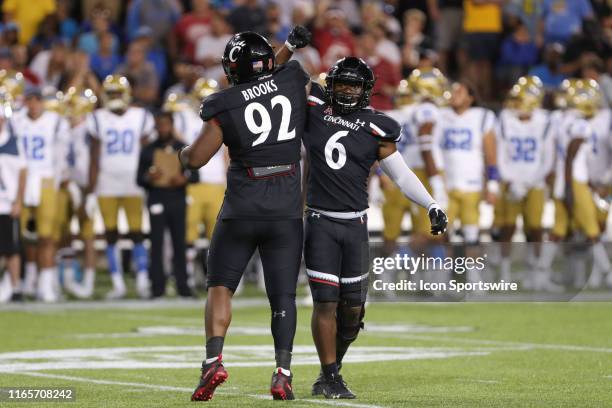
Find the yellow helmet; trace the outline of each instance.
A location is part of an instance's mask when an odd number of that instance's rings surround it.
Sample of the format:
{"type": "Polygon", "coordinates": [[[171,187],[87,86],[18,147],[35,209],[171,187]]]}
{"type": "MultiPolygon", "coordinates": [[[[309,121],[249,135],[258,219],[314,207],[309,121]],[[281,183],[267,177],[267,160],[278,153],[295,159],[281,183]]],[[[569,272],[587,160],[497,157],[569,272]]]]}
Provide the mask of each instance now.
{"type": "Polygon", "coordinates": [[[122,110],[127,108],[131,102],[131,87],[127,78],[120,75],[108,75],[103,82],[102,87],[103,87],[102,98],[103,105],[110,110],[122,110]]]}
{"type": "Polygon", "coordinates": [[[13,110],[12,103],[12,98],[4,86],[0,86],[0,118],[9,119],[12,115],[13,110]]]}
{"type": "Polygon", "coordinates": [[[395,94],[395,103],[396,107],[400,107],[409,105],[414,103],[413,93],[409,85],[408,80],[402,79],[396,89],[395,94]]]}
{"type": "Polygon", "coordinates": [[[212,94],[218,91],[219,85],[217,81],[213,79],[199,78],[195,83],[191,91],[191,95],[194,99],[198,101],[198,104],[203,99],[212,94]]]}
{"type": "Polygon", "coordinates": [[[523,76],[518,79],[509,92],[506,104],[522,113],[530,113],[541,106],[544,96],[544,88],[541,80],[536,76],[523,76]]]}
{"type": "Polygon", "coordinates": [[[10,100],[11,105],[20,98],[22,97],[25,89],[25,80],[22,73],[17,71],[11,70],[2,69],[0,72],[0,85],[4,90],[5,95],[5,99],[10,100]]]}
{"type": "Polygon", "coordinates": [[[569,107],[578,111],[585,117],[589,118],[595,115],[602,105],[602,94],[599,85],[595,80],[579,79],[568,90],[568,103],[569,107]]]}
{"type": "Polygon", "coordinates": [[[554,98],[554,102],[555,106],[559,109],[567,109],[569,106],[569,100],[570,96],[569,94],[570,90],[574,88],[576,84],[579,79],[575,78],[569,78],[571,79],[566,79],[562,81],[555,93],[554,98]]]}
{"type": "Polygon", "coordinates": [[[183,111],[192,107],[191,102],[188,96],[184,95],[180,95],[175,93],[169,93],[162,107],[162,111],[167,112],[178,112],[183,111]]]}
{"type": "Polygon", "coordinates": [[[75,87],[70,87],[66,93],[64,99],[66,106],[66,114],[71,117],[74,118],[83,116],[91,112],[95,109],[98,100],[92,89],[87,89],[81,90],[75,87]]]}
{"type": "Polygon", "coordinates": [[[327,83],[326,84],[327,72],[322,72],[317,75],[316,80],[317,83],[324,87],[326,87],[327,83]]]}
{"type": "Polygon", "coordinates": [[[66,114],[66,106],[64,102],[64,93],[55,89],[54,87],[49,89],[44,89],[42,93],[43,95],[43,103],[45,110],[56,112],[62,116],[66,114]]]}
{"type": "Polygon", "coordinates": [[[419,101],[428,100],[440,106],[447,104],[450,98],[449,83],[446,77],[436,68],[424,70],[415,69],[408,78],[408,84],[416,100],[419,101]]]}

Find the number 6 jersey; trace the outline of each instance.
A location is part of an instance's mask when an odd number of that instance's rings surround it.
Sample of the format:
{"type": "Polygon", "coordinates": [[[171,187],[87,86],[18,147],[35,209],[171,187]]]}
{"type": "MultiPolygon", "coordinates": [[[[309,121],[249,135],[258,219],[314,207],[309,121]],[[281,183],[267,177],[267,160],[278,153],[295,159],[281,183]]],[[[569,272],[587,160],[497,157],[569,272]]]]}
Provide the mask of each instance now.
{"type": "Polygon", "coordinates": [[[222,128],[223,142],[228,148],[231,161],[228,171],[226,192],[220,218],[225,219],[268,219],[301,218],[303,212],[301,194],[300,151],[306,116],[306,86],[310,79],[297,62],[290,61],[269,74],[246,83],[239,84],[210,95],[202,103],[200,115],[204,121],[214,120],[222,128]]]}
{"type": "Polygon", "coordinates": [[[334,114],[330,105],[327,104],[324,89],[318,84],[313,83],[308,102],[308,121],[304,141],[309,157],[309,174],[307,192],[307,204],[309,208],[338,212],[362,211],[368,208],[368,179],[372,165],[378,160],[379,142],[384,141],[395,142],[399,141],[401,128],[397,122],[388,116],[371,108],[363,109],[341,116],[334,114]]]}

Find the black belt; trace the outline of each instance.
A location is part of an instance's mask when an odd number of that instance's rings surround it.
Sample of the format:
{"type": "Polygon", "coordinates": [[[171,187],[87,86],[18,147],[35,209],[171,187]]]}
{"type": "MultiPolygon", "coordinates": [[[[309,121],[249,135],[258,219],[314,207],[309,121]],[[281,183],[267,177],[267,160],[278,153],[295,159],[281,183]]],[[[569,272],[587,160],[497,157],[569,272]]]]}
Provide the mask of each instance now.
{"type": "Polygon", "coordinates": [[[290,164],[263,166],[251,167],[243,166],[238,163],[230,163],[230,168],[233,170],[239,170],[246,169],[248,176],[253,179],[264,179],[273,177],[284,176],[289,175],[294,173],[296,168],[296,163],[290,164]]]}

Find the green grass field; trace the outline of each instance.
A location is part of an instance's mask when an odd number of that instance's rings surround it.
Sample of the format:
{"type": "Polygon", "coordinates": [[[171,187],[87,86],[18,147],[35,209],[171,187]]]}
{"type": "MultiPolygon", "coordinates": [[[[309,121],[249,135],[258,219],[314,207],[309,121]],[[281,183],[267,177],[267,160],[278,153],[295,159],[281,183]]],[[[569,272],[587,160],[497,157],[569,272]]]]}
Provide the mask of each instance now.
{"type": "MultiPolygon", "coordinates": [[[[349,353],[342,373],[359,399],[351,401],[332,401],[310,396],[310,387],[319,370],[309,330],[310,308],[300,305],[293,373],[297,400],[289,404],[294,407],[332,406],[351,407],[612,407],[612,303],[470,304],[377,303],[368,305],[365,330],[349,353]]],[[[77,403],[35,402],[25,406],[142,407],[192,407],[189,397],[197,379],[203,353],[202,314],[203,302],[162,301],[158,302],[127,301],[120,304],[99,302],[46,305],[29,304],[20,308],[0,309],[0,387],[74,387],[77,403]]],[[[266,407],[281,404],[269,400],[268,389],[273,363],[268,311],[263,299],[246,299],[237,302],[224,356],[230,377],[207,405],[213,407],[266,407]]],[[[22,407],[21,403],[0,402],[1,407],[22,407]]]]}

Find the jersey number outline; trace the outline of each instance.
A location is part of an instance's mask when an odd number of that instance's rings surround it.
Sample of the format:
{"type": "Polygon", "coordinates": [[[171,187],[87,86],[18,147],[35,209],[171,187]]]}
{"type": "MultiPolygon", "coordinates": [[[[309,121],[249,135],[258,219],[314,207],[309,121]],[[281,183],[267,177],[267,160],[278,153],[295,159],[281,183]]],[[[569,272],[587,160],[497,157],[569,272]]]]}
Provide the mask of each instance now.
{"type": "Polygon", "coordinates": [[[45,141],[44,137],[37,135],[33,135],[29,136],[23,136],[23,142],[24,150],[27,160],[35,160],[37,161],[44,160],[44,155],[45,141]]]}
{"type": "Polygon", "coordinates": [[[515,162],[520,161],[527,162],[531,162],[535,161],[535,153],[537,145],[535,138],[527,137],[529,138],[523,138],[513,137],[509,139],[512,144],[513,148],[513,152],[511,160],[515,162]]]}
{"type": "Polygon", "coordinates": [[[347,159],[345,146],[339,142],[339,139],[343,137],[348,136],[349,132],[348,130],[342,130],[333,134],[327,142],[325,146],[324,152],[327,165],[334,170],[338,170],[342,168],[345,164],[347,159]],[[338,151],[338,156],[337,160],[334,160],[334,151],[338,151]]]}
{"type": "MultiPolygon", "coordinates": [[[[253,141],[252,146],[253,147],[263,143],[266,141],[272,128],[272,123],[270,114],[264,105],[258,102],[253,102],[246,106],[244,114],[246,125],[251,133],[259,136],[253,141]],[[257,125],[254,115],[256,110],[261,118],[261,123],[257,125]]],[[[276,105],[280,105],[282,110],[281,122],[278,133],[277,141],[284,141],[293,139],[296,135],[295,128],[289,131],[289,125],[292,108],[290,100],[283,95],[276,95],[271,100],[271,109],[273,110],[276,105]]]]}
{"type": "Polygon", "coordinates": [[[124,154],[128,154],[132,153],[134,145],[134,131],[131,129],[127,129],[122,132],[112,129],[108,129],[106,132],[109,141],[106,146],[107,148],[107,154],[112,155],[118,154],[120,153],[124,154]]]}

